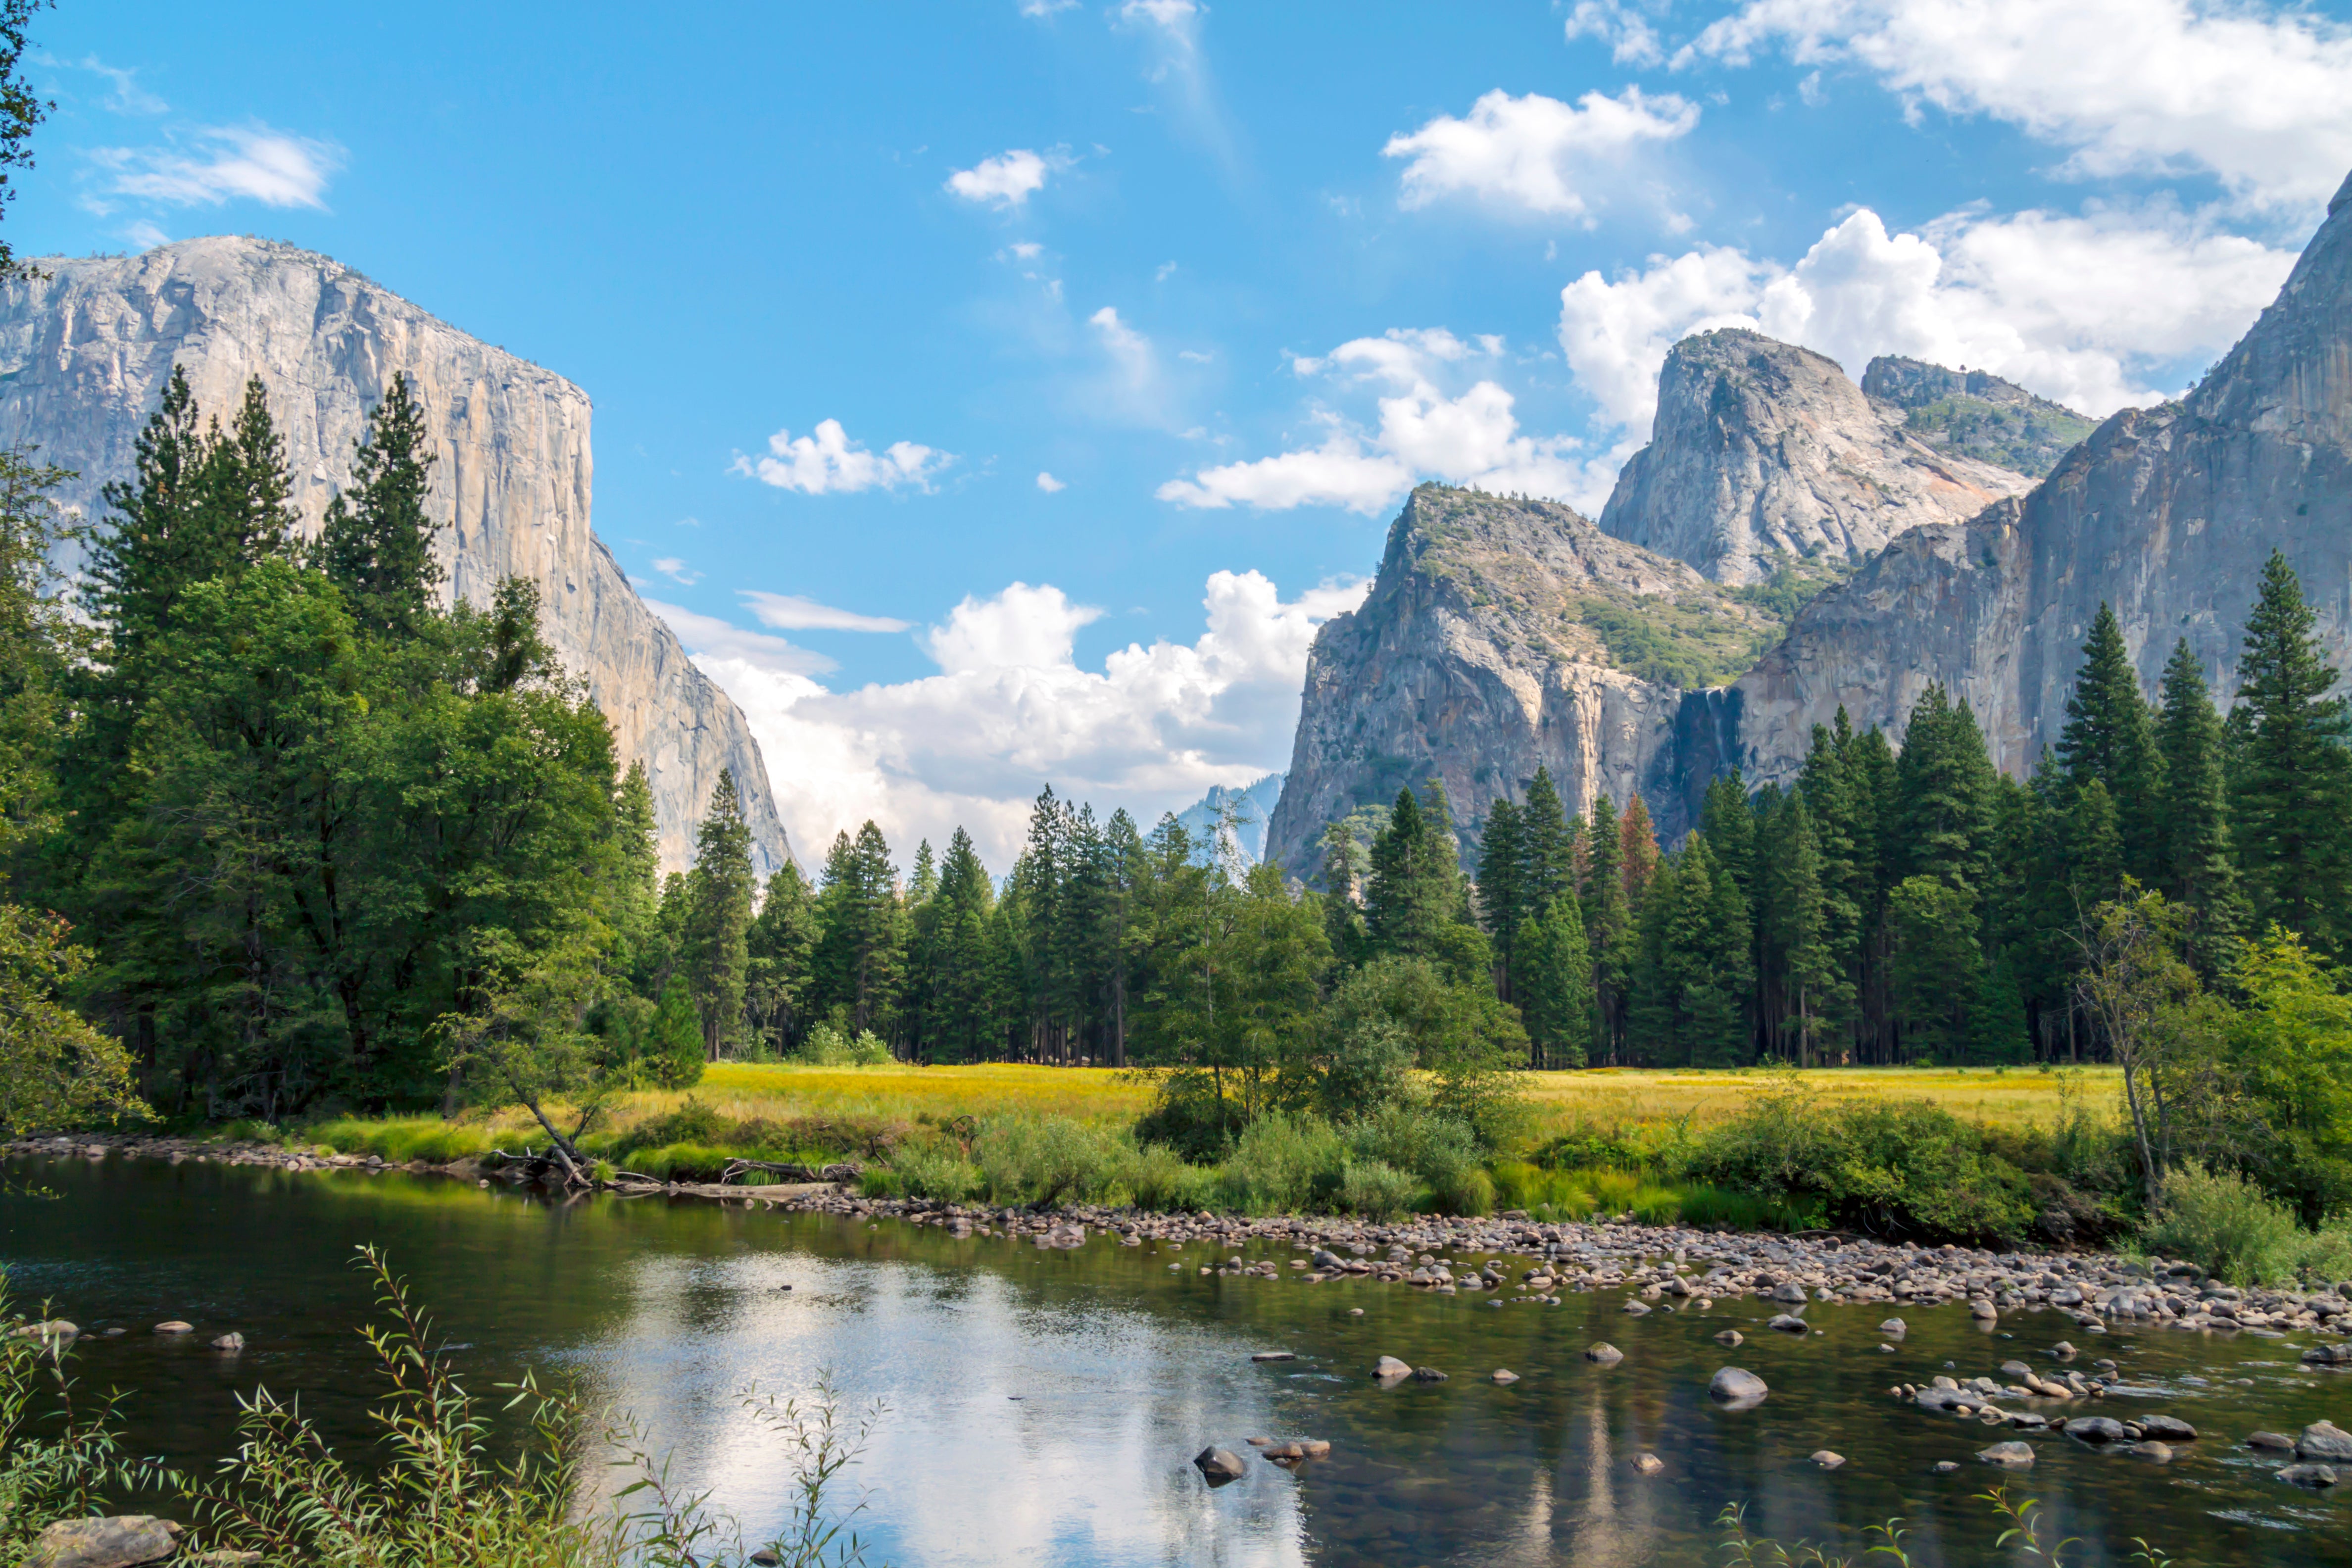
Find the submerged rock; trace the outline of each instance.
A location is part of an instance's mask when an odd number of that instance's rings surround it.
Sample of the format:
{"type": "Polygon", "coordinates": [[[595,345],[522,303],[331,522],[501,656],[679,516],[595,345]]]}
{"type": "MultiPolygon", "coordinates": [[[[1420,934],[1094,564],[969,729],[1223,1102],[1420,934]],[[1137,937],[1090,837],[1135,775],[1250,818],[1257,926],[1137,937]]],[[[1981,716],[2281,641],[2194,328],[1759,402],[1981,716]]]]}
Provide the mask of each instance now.
{"type": "Polygon", "coordinates": [[[1730,1408],[1748,1408],[1761,1403],[1768,1397],[1769,1390],[1764,1380],[1745,1369],[1724,1366],[1714,1374],[1709,1384],[1710,1397],[1730,1408]]]}
{"type": "Polygon", "coordinates": [[[1375,1377],[1383,1381],[1399,1380],[1411,1376],[1413,1370],[1409,1363],[1393,1357],[1383,1355],[1379,1360],[1372,1373],[1375,1377]]]}
{"type": "Polygon", "coordinates": [[[1615,1365],[1623,1360],[1623,1352],[1606,1342],[1600,1342],[1589,1347],[1583,1354],[1587,1360],[1602,1365],[1615,1365]]]}
{"type": "Polygon", "coordinates": [[[1654,1454],[1644,1452],[1633,1460],[1633,1467],[1638,1473],[1647,1476],[1662,1472],[1665,1466],[1654,1454]]]}
{"type": "Polygon", "coordinates": [[[2333,1487],[2337,1483],[2338,1476],[2335,1468],[2326,1464],[2315,1463],[2299,1463],[2285,1468],[2277,1472],[2278,1479],[2290,1484],[2317,1489],[2333,1487]]]}
{"type": "Polygon", "coordinates": [[[1212,1484],[1220,1484],[1239,1479],[1246,1469],[1239,1457],[1223,1448],[1210,1446],[1196,1455],[1192,1462],[1212,1484]]]}
{"type": "Polygon", "coordinates": [[[2015,1470],[2031,1469],[2034,1463],[2035,1457],[2032,1446],[2022,1441],[2011,1440],[1995,1444],[1977,1453],[1976,1458],[1981,1462],[1994,1467],[2015,1470]]]}

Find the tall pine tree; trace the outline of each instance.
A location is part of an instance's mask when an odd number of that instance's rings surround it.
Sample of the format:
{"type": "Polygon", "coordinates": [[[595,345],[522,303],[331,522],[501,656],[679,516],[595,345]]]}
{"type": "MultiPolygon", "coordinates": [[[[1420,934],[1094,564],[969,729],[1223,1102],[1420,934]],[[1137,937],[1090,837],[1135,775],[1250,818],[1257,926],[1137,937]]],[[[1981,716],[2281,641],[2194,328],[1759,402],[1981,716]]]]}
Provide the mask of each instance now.
{"type": "Polygon", "coordinates": [[[2329,695],[2337,680],[2315,634],[2315,617],[2284,557],[2273,550],[2263,572],[2257,603],[2249,619],[2239,671],[2239,705],[2231,719],[2238,737],[2232,779],[2233,832],[2256,918],[2299,931],[2323,952],[2342,952],[2352,933],[2352,855],[2347,855],[2347,835],[2352,832],[2352,755],[2345,742],[2352,726],[2344,699],[2329,695]]]}
{"type": "Polygon", "coordinates": [[[411,395],[404,373],[396,373],[382,401],[368,414],[365,432],[355,448],[351,486],[331,500],[314,553],[315,563],[342,591],[355,620],[363,630],[399,636],[413,635],[428,615],[443,574],[431,551],[436,530],[426,512],[433,454],[428,450],[423,410],[411,395]]]}

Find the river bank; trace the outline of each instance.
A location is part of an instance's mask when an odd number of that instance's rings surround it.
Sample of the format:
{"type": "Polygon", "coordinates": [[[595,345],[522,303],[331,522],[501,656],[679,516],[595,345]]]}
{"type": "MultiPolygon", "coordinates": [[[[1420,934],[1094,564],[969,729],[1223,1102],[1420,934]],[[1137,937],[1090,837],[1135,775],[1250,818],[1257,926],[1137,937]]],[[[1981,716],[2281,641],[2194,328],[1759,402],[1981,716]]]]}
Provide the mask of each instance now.
{"type": "MultiPolygon", "coordinates": [[[[2112,1321],[2275,1338],[2294,1331],[2325,1336],[2314,1364],[2352,1364],[2352,1280],[2310,1289],[2242,1289],[2210,1279],[2194,1264],[2099,1251],[2007,1250],[1896,1243],[1846,1234],[1800,1236],[1674,1226],[1538,1222],[1516,1210],[1494,1216],[1418,1215],[1384,1223],[1338,1216],[1255,1216],[1155,1213],[1081,1204],[1044,1210],[861,1195],[839,1183],[719,1184],[630,1182],[618,1194],[905,1222],[957,1236],[1023,1242],[1040,1247],[1077,1247],[1097,1237],[1124,1247],[1205,1244],[1210,1259],[1170,1268],[1311,1286],[1345,1278],[1446,1295],[1484,1294],[1493,1305],[1558,1305],[1562,1292],[1620,1289],[1629,1291],[1628,1312],[1704,1310],[1729,1297],[1770,1300],[1794,1320],[1817,1301],[1927,1307],[1962,1301],[1988,1330],[2016,1314],[2053,1314],[2095,1333],[2112,1321]],[[1243,1255],[1286,1247],[1289,1259],[1243,1255]]],[[[267,1144],[111,1133],[19,1140],[0,1147],[9,1153],[53,1159],[194,1161],[305,1173],[401,1171],[479,1184],[526,1184],[520,1165],[476,1159],[391,1165],[377,1156],[324,1155],[267,1144]]]]}

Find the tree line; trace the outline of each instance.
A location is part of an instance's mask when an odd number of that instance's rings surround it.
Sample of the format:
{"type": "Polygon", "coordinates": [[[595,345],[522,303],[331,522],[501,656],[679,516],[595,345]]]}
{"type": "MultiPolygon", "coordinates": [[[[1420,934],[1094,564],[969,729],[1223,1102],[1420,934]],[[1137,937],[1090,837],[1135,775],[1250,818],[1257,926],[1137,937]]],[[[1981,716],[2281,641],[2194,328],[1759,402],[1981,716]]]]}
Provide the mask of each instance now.
{"type": "Polygon", "coordinates": [[[2058,743],[2025,782],[1997,771],[1969,705],[1930,687],[1895,743],[1838,715],[1787,788],[1717,779],[1685,844],[1662,848],[1640,797],[1571,816],[1543,772],[1487,813],[1466,864],[1448,800],[1434,783],[1329,826],[1313,889],[1231,854],[1230,840],[1040,794],[1018,858],[999,880],[962,830],[903,869],[874,822],[836,837],[814,877],[789,864],[758,888],[735,781],[721,776],[688,872],[661,877],[646,776],[619,767],[605,721],[544,642],[530,584],[500,583],[487,605],[440,607],[423,415],[398,377],[374,410],[316,540],[297,538],[284,449],[257,381],[222,425],[174,374],[97,532],[78,600],[47,564],[69,527],[46,499],[59,476],[16,456],[0,472],[10,629],[0,695],[11,942],[49,967],[27,993],[71,1001],[90,1026],[66,1052],[173,1109],[276,1117],[319,1104],[447,1105],[510,1078],[687,1083],[715,1058],[887,1055],[912,1060],[1176,1065],[1207,1073],[1217,1120],[1311,1060],[1319,1083],[1420,1066],[2076,1060],[2107,1048],[2077,984],[2089,915],[2133,888],[2161,891],[2178,915],[2185,960],[2215,984],[2250,937],[2275,922],[2335,957],[2352,936],[2352,781],[2347,713],[2294,574],[2274,555],[2245,633],[2238,702],[2225,719],[2184,642],[2153,698],[2141,689],[2113,613],[2101,607],[2058,743]]]}

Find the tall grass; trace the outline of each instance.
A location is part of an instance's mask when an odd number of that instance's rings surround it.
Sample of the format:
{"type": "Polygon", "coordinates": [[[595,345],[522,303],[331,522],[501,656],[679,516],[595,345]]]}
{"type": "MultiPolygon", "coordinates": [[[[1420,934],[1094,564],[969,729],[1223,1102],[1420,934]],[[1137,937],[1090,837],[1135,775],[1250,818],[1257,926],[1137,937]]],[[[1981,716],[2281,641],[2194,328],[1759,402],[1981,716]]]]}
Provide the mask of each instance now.
{"type": "Polygon", "coordinates": [[[443,1163],[488,1154],[499,1142],[488,1123],[448,1121],[436,1117],[412,1116],[377,1120],[339,1118],[314,1125],[306,1131],[306,1139],[341,1152],[379,1156],[391,1164],[417,1160],[443,1163]]]}

